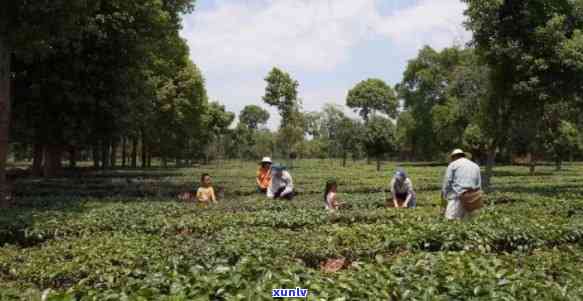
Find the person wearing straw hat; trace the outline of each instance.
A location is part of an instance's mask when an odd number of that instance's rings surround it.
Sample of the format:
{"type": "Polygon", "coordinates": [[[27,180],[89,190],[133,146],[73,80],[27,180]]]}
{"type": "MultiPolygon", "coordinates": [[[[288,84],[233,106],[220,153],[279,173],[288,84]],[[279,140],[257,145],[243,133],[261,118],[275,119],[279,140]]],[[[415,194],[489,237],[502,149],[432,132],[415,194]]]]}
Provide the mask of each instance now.
{"type": "Polygon", "coordinates": [[[395,173],[390,183],[390,188],[392,195],[392,200],[387,200],[387,207],[404,208],[416,208],[416,195],[413,189],[413,185],[411,180],[403,170],[399,170],[395,172],[395,173]]]}
{"type": "Polygon", "coordinates": [[[267,193],[268,187],[270,186],[272,177],[271,172],[272,161],[270,157],[265,157],[261,160],[259,169],[257,171],[256,181],[257,183],[257,188],[258,192],[263,193],[267,193]]]}
{"type": "Polygon", "coordinates": [[[460,149],[455,149],[450,155],[450,163],[448,166],[444,177],[442,189],[442,199],[445,203],[445,208],[441,209],[447,219],[451,220],[458,219],[462,219],[468,217],[481,207],[481,176],[480,167],[466,157],[466,153],[460,149]]]}
{"type": "Polygon", "coordinates": [[[284,198],[289,200],[293,199],[294,195],[294,191],[293,180],[290,174],[286,169],[286,167],[278,164],[272,166],[272,176],[271,183],[267,190],[267,197],[275,199],[280,198],[284,198]]]}

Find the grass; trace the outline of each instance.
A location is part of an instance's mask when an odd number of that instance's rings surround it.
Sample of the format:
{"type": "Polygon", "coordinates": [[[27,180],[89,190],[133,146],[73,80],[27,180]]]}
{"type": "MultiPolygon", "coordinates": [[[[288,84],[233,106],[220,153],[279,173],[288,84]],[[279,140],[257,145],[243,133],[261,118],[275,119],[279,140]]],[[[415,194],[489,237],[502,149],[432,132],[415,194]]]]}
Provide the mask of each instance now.
{"type": "Polygon", "coordinates": [[[487,197],[489,205],[476,220],[467,223],[447,222],[439,215],[439,190],[445,166],[430,164],[404,164],[417,190],[418,208],[414,210],[383,209],[387,186],[396,163],[386,163],[382,172],[376,172],[374,163],[352,162],[344,169],[338,161],[305,160],[296,163],[292,172],[299,195],[293,202],[268,200],[254,192],[255,163],[232,161],[189,169],[116,170],[86,173],[82,177],[49,179],[19,179],[15,185],[19,206],[0,212],[0,300],[40,300],[43,292],[52,300],[271,300],[271,288],[308,288],[311,300],[481,300],[571,300],[583,298],[583,282],[578,275],[583,265],[583,185],[583,164],[568,164],[563,171],[555,172],[551,166],[538,168],[538,175],[530,176],[528,167],[498,166],[493,182],[495,190],[487,197]],[[193,189],[203,171],[212,174],[216,186],[225,187],[225,195],[218,205],[205,209],[175,201],[176,192],[193,189]],[[333,216],[324,213],[322,192],[325,180],[333,176],[339,181],[339,198],[350,204],[347,209],[333,216]],[[340,271],[328,272],[321,267],[330,259],[341,259],[340,271]]]}

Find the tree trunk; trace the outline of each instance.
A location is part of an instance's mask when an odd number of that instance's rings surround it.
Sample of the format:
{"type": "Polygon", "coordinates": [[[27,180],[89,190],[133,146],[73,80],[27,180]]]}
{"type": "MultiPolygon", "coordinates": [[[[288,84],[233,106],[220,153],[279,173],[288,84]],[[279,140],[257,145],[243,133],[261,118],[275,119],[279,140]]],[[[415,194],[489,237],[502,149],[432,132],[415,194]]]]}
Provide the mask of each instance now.
{"type": "Polygon", "coordinates": [[[147,166],[147,151],[145,143],[142,141],[141,158],[141,166],[142,168],[146,168],[147,166]]]}
{"type": "Polygon", "coordinates": [[[46,145],[44,151],[44,158],[43,173],[45,177],[55,177],[60,175],[62,166],[62,161],[63,147],[60,145],[46,145]]]}
{"type": "Polygon", "coordinates": [[[147,149],[145,135],[144,131],[142,128],[141,135],[141,160],[142,168],[146,168],[147,166],[147,149]]]}
{"type": "Polygon", "coordinates": [[[76,168],[77,166],[77,162],[78,152],[76,147],[72,146],[70,146],[69,149],[69,167],[72,168],[76,168]]]}
{"type": "Polygon", "coordinates": [[[131,162],[131,167],[133,168],[137,168],[137,156],[138,142],[137,138],[133,137],[132,139],[132,143],[131,162]]]}
{"type": "Polygon", "coordinates": [[[101,150],[100,148],[101,154],[101,160],[102,164],[101,165],[102,169],[108,169],[109,167],[109,154],[108,149],[109,151],[109,145],[107,142],[103,141],[101,145],[101,150]]]}
{"type": "Polygon", "coordinates": [[[148,150],[147,155],[147,167],[150,168],[151,168],[152,164],[151,166],[152,156],[151,151],[148,150]]]}
{"type": "Polygon", "coordinates": [[[529,165],[529,171],[531,176],[536,174],[536,163],[535,154],[534,156],[531,152],[530,156],[529,165]]]}
{"type": "Polygon", "coordinates": [[[32,170],[32,174],[34,177],[38,177],[42,176],[42,171],[44,155],[44,146],[39,143],[35,143],[33,147],[33,159],[32,170]]]}
{"type": "Polygon", "coordinates": [[[118,141],[114,139],[111,143],[110,163],[111,168],[116,168],[117,156],[118,141]]]}
{"type": "Polygon", "coordinates": [[[376,170],[379,171],[381,170],[381,158],[377,158],[376,163],[377,163],[376,166],[376,170]]]}
{"type": "Polygon", "coordinates": [[[97,143],[93,145],[92,150],[92,157],[94,166],[92,166],[96,169],[98,169],[100,168],[99,149],[99,144],[97,143]]]}
{"type": "Polygon", "coordinates": [[[555,159],[555,165],[556,171],[561,171],[562,169],[562,163],[561,156],[557,156],[555,159]]]}
{"type": "Polygon", "coordinates": [[[531,161],[529,165],[529,174],[532,176],[536,174],[536,162],[532,161],[531,161]]]}
{"type": "MultiPolygon", "coordinates": [[[[11,93],[10,89],[11,85],[10,75],[11,61],[11,48],[7,41],[4,37],[0,36],[0,207],[8,207],[8,186],[6,176],[6,167],[9,145],[10,120],[11,114],[11,101],[10,99],[11,93]]],[[[1,14],[3,17],[5,14],[1,14]]]]}
{"type": "Polygon", "coordinates": [[[343,156],[342,167],[346,167],[347,161],[347,152],[343,152],[343,156]]]}
{"type": "Polygon", "coordinates": [[[125,168],[127,164],[127,139],[128,138],[124,137],[122,139],[122,167],[125,168]]]}
{"type": "Polygon", "coordinates": [[[485,174],[483,178],[482,185],[483,190],[487,192],[489,192],[491,187],[491,180],[493,176],[493,171],[495,163],[496,151],[496,146],[491,146],[487,151],[487,158],[485,174]]]}

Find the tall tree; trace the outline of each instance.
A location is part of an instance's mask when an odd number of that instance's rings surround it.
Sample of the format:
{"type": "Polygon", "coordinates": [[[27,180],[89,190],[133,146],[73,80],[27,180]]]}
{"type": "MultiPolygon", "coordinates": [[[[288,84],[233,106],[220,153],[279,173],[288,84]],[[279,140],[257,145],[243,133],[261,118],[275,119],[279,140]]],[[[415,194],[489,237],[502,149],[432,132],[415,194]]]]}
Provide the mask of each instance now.
{"type": "Polygon", "coordinates": [[[364,144],[368,156],[376,159],[377,163],[377,171],[380,171],[381,165],[381,161],[385,155],[396,150],[395,132],[395,128],[393,124],[389,119],[380,116],[376,116],[369,120],[365,127],[364,144]]]}
{"type": "Polygon", "coordinates": [[[435,159],[439,154],[449,150],[452,145],[458,145],[460,139],[454,139],[460,137],[463,130],[464,123],[460,121],[460,110],[458,110],[458,99],[455,99],[458,92],[452,88],[452,84],[460,73],[456,70],[466,64],[473,65],[466,62],[472,51],[456,48],[447,48],[439,52],[427,46],[420,50],[417,57],[409,62],[403,76],[403,81],[396,86],[400,96],[404,101],[404,109],[409,112],[414,120],[414,127],[411,131],[411,151],[415,157],[423,159],[435,159]],[[457,133],[452,136],[452,132],[457,133]]]}
{"type": "Polygon", "coordinates": [[[559,0],[506,1],[494,0],[464,0],[468,7],[465,13],[468,17],[467,26],[473,33],[473,42],[480,56],[490,67],[492,92],[484,112],[490,121],[489,131],[494,133],[490,148],[486,174],[488,179],[492,169],[497,148],[505,142],[510,121],[514,119],[514,114],[528,114],[532,120],[541,120],[547,106],[557,102],[572,101],[582,94],[583,86],[583,43],[583,13],[583,1],[559,0]]]}
{"type": "Polygon", "coordinates": [[[383,81],[379,79],[368,79],[359,83],[348,92],[346,103],[348,107],[356,109],[365,122],[368,122],[370,114],[374,115],[376,111],[382,113],[392,118],[396,118],[397,108],[397,98],[393,89],[383,81]]]}
{"type": "Polygon", "coordinates": [[[304,124],[304,130],[307,135],[309,135],[315,139],[319,139],[322,134],[323,123],[323,118],[322,113],[318,112],[307,112],[303,114],[304,124]]]}
{"type": "Polygon", "coordinates": [[[281,128],[285,128],[289,125],[294,125],[293,123],[298,117],[300,109],[300,104],[298,98],[297,89],[300,84],[287,73],[277,68],[273,68],[265,79],[267,84],[263,98],[264,102],[278,109],[282,118],[281,128]]]}
{"type": "Polygon", "coordinates": [[[246,105],[239,115],[239,119],[242,124],[246,125],[249,129],[256,130],[262,125],[266,124],[270,117],[269,112],[256,105],[246,105]]]}
{"type": "Polygon", "coordinates": [[[206,109],[205,115],[203,115],[203,126],[206,130],[205,132],[201,133],[202,137],[201,145],[206,145],[205,158],[207,162],[211,157],[215,157],[225,152],[224,145],[222,139],[228,133],[228,129],[235,118],[235,114],[226,110],[224,105],[223,105],[218,102],[211,102],[206,109]]]}
{"type": "Polygon", "coordinates": [[[364,143],[364,134],[366,131],[363,124],[357,120],[356,120],[343,116],[338,122],[333,134],[330,138],[341,154],[343,167],[345,168],[347,159],[349,153],[351,153],[355,159],[361,151],[361,147],[364,143]]]}
{"type": "Polygon", "coordinates": [[[276,107],[279,111],[282,118],[279,134],[279,145],[283,146],[282,150],[284,154],[291,155],[297,152],[298,145],[304,138],[304,121],[301,112],[301,103],[298,97],[297,89],[299,84],[296,80],[292,79],[289,74],[277,68],[273,68],[269,73],[265,80],[267,84],[263,99],[265,103],[276,107]]]}
{"type": "Polygon", "coordinates": [[[4,2],[0,14],[0,206],[5,206],[4,198],[6,179],[5,169],[8,150],[11,115],[11,78],[14,71],[11,68],[14,55],[25,56],[30,59],[47,55],[52,52],[52,42],[56,40],[65,40],[72,36],[80,35],[76,30],[76,22],[90,10],[85,7],[86,4],[74,1],[31,2],[18,0],[4,2]]]}
{"type": "MultiPolygon", "coordinates": [[[[135,119],[132,113],[147,108],[152,112],[166,104],[159,105],[162,97],[175,100],[180,97],[176,82],[185,66],[188,52],[185,42],[179,38],[180,16],[192,9],[193,1],[187,0],[168,2],[152,0],[137,3],[132,1],[94,2],[75,2],[78,7],[64,7],[63,1],[53,1],[54,7],[45,7],[37,13],[47,19],[72,11],[77,12],[66,28],[73,34],[64,34],[42,40],[41,46],[51,50],[39,55],[25,48],[15,51],[14,75],[23,94],[16,94],[15,108],[20,108],[22,112],[36,112],[22,115],[32,130],[31,134],[45,162],[35,162],[35,166],[44,166],[44,175],[52,175],[59,166],[63,151],[67,149],[74,153],[84,147],[93,147],[99,158],[96,165],[107,166],[109,154],[123,135],[140,133],[142,138],[149,137],[147,145],[155,142],[154,134],[145,127],[155,119],[150,113],[135,119]],[[136,132],[132,125],[132,120],[139,120],[143,123],[136,132]],[[30,95],[29,90],[39,91],[30,95]]],[[[20,12],[25,12],[34,5],[27,5],[20,12]]]]}
{"type": "Polygon", "coordinates": [[[322,112],[321,129],[321,134],[322,138],[326,139],[328,143],[328,157],[335,158],[341,157],[346,158],[346,152],[344,152],[344,147],[348,142],[340,137],[341,123],[346,117],[342,107],[336,104],[328,103],[324,105],[322,112]]]}
{"type": "Polygon", "coordinates": [[[416,126],[415,121],[411,112],[405,111],[400,113],[397,120],[395,137],[397,146],[401,155],[405,157],[409,160],[413,159],[413,143],[412,139],[414,136],[414,131],[416,126]]]}

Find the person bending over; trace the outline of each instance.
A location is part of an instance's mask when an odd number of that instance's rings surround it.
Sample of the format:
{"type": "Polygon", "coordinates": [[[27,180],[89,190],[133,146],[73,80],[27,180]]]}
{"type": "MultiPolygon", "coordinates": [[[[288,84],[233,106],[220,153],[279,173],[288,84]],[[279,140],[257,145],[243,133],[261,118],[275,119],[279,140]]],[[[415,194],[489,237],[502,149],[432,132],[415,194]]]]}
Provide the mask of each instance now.
{"type": "Polygon", "coordinates": [[[389,207],[393,206],[396,208],[416,208],[416,195],[414,191],[412,182],[405,172],[399,169],[394,175],[390,183],[390,188],[392,195],[392,204],[388,202],[389,207]]]}
{"type": "Polygon", "coordinates": [[[294,196],[294,190],[293,181],[292,177],[285,167],[280,165],[273,165],[272,168],[272,176],[271,183],[267,191],[267,197],[275,199],[280,198],[291,200],[294,196]]]}

